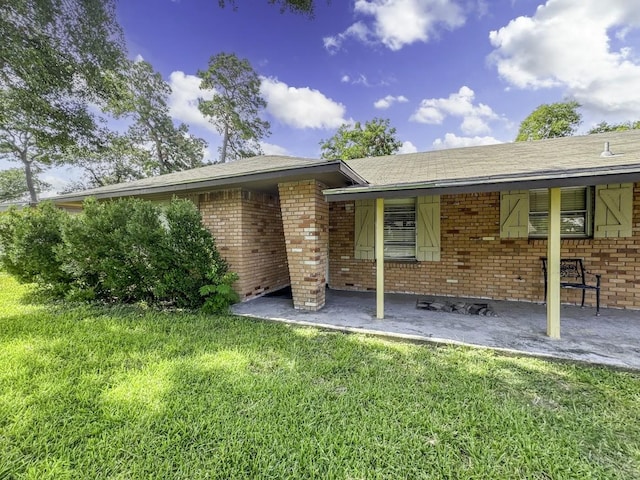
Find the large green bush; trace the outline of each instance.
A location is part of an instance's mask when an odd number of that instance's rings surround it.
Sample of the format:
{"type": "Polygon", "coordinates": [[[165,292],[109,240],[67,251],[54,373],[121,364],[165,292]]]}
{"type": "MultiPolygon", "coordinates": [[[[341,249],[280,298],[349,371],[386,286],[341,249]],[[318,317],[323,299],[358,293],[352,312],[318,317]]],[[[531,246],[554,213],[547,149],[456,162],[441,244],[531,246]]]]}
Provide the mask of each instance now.
{"type": "Polygon", "coordinates": [[[228,267],[217,251],[213,237],[203,226],[199,210],[188,200],[173,200],[165,210],[150,202],[134,199],[101,202],[91,199],[84,203],[83,213],[72,216],[49,203],[44,203],[36,208],[8,212],[0,216],[0,261],[8,272],[24,282],[34,282],[76,299],[95,299],[112,302],[128,303],[137,302],[184,308],[198,308],[206,304],[207,310],[225,310],[236,298],[231,286],[236,277],[228,272],[228,267]]]}
{"type": "Polygon", "coordinates": [[[165,232],[160,219],[160,210],[150,202],[134,199],[127,199],[100,203],[92,199],[85,202],[82,214],[75,218],[64,231],[63,263],[65,268],[75,279],[75,289],[92,291],[97,298],[128,303],[138,301],[154,302],[154,288],[160,275],[155,269],[155,258],[162,254],[165,232]]]}
{"type": "Polygon", "coordinates": [[[202,225],[200,215],[191,202],[185,200],[171,202],[165,212],[166,231],[165,242],[155,258],[155,269],[159,275],[155,291],[157,296],[172,302],[178,306],[191,308],[201,305],[203,300],[199,290],[204,285],[211,283],[217,284],[221,282],[227,270],[227,264],[221,258],[215,246],[214,240],[210,233],[202,225]]]}
{"type": "Polygon", "coordinates": [[[0,215],[0,260],[5,270],[22,282],[30,283],[34,282],[42,285],[57,286],[65,285],[71,280],[61,267],[61,262],[57,254],[57,250],[62,242],[62,232],[68,220],[68,214],[58,209],[50,202],[43,202],[36,208],[26,208],[22,210],[12,209],[0,215]]]}

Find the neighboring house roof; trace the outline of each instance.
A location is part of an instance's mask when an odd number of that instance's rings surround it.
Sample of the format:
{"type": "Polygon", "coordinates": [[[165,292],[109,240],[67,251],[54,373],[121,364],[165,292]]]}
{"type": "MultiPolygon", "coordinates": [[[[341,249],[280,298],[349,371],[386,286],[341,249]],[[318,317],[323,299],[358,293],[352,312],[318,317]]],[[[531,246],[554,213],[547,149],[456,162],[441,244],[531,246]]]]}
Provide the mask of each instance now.
{"type": "Polygon", "coordinates": [[[325,190],[328,199],[334,201],[344,199],[386,197],[503,190],[543,187],[627,182],[640,180],[640,130],[558,138],[545,140],[459,148],[428,152],[348,160],[348,165],[367,181],[367,185],[325,190]],[[605,142],[609,143],[609,155],[601,155],[605,147],[605,142]]]}
{"type": "Polygon", "coordinates": [[[243,187],[263,191],[275,192],[279,182],[315,178],[329,187],[324,192],[329,201],[360,198],[392,197],[550,187],[640,181],[640,130],[633,130],[526,142],[511,143],[348,160],[323,161],[283,156],[261,156],[219,164],[53,197],[54,202],[64,205],[77,205],[87,197],[108,198],[127,196],[164,196],[227,188],[243,187]],[[606,142],[612,155],[602,155],[606,142]]]}
{"type": "Polygon", "coordinates": [[[79,202],[88,197],[103,198],[110,198],[128,196],[153,196],[182,193],[186,194],[199,191],[238,186],[245,186],[264,191],[276,191],[278,182],[301,180],[305,178],[318,178],[329,187],[336,187],[365,182],[349,166],[339,161],[321,161],[302,158],[279,156],[259,156],[221,164],[217,164],[168,174],[61,195],[51,198],[57,204],[70,204],[79,202]]]}

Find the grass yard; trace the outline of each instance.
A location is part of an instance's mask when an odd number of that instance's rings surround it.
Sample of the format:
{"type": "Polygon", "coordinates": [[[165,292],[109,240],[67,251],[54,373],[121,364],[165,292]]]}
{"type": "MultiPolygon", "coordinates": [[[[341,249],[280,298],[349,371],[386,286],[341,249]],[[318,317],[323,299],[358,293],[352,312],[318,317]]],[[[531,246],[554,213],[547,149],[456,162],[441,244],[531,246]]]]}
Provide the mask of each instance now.
{"type": "Polygon", "coordinates": [[[0,272],[0,479],[205,478],[336,478],[340,479],[405,478],[579,479],[640,478],[640,374],[512,357],[467,348],[423,346],[237,318],[95,307],[29,303],[29,290],[0,272]]]}

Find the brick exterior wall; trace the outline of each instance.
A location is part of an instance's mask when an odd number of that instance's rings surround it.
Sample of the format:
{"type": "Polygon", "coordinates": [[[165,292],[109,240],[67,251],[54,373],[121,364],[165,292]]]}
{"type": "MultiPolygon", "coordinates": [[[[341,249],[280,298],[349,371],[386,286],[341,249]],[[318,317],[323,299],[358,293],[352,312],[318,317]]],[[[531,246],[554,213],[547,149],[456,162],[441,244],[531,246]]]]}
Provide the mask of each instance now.
{"type": "MultiPolygon", "coordinates": [[[[441,199],[441,262],[385,262],[385,291],[407,293],[490,298],[495,299],[541,302],[545,293],[540,257],[546,256],[547,241],[538,239],[501,239],[499,225],[499,192],[477,194],[443,195],[441,199]]],[[[640,192],[640,183],[634,186],[633,237],[614,239],[562,239],[562,257],[582,257],[587,270],[602,274],[601,306],[640,309],[640,192]]],[[[375,262],[354,259],[354,202],[330,203],[330,288],[349,290],[375,290],[375,262]]],[[[561,289],[561,300],[566,303],[579,303],[580,291],[561,289]]],[[[587,292],[585,304],[595,305],[595,293],[587,292]]]]}
{"type": "Polygon", "coordinates": [[[314,311],[323,307],[325,303],[325,295],[328,237],[329,207],[323,196],[322,191],[325,186],[313,180],[298,181],[279,184],[279,189],[283,224],[286,242],[286,248],[293,298],[294,308],[314,311]]]}
{"type": "Polygon", "coordinates": [[[289,280],[283,228],[279,201],[277,196],[237,189],[200,194],[199,207],[203,217],[203,222],[215,237],[217,246],[222,256],[229,264],[230,270],[237,273],[239,278],[234,287],[243,301],[289,285],[289,280]]]}

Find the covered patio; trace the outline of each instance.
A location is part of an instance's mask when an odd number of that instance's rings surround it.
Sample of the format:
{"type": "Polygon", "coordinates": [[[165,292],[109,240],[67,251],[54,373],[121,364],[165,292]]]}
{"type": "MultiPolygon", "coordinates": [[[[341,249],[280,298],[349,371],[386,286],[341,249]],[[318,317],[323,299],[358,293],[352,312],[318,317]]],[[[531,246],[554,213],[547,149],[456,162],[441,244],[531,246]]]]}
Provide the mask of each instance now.
{"type": "Polygon", "coordinates": [[[376,296],[374,292],[343,291],[328,289],[326,306],[320,311],[294,310],[292,300],[284,296],[261,297],[233,306],[234,314],[274,321],[419,341],[441,344],[455,344],[494,349],[504,352],[591,363],[623,368],[640,369],[640,311],[601,308],[601,316],[595,316],[595,308],[561,305],[563,335],[561,339],[553,339],[547,336],[547,312],[545,306],[537,303],[394,294],[385,293],[385,320],[376,319],[376,296]],[[419,300],[436,301],[442,303],[463,302],[467,301],[487,303],[496,316],[484,316],[423,310],[415,307],[419,300]]]}

